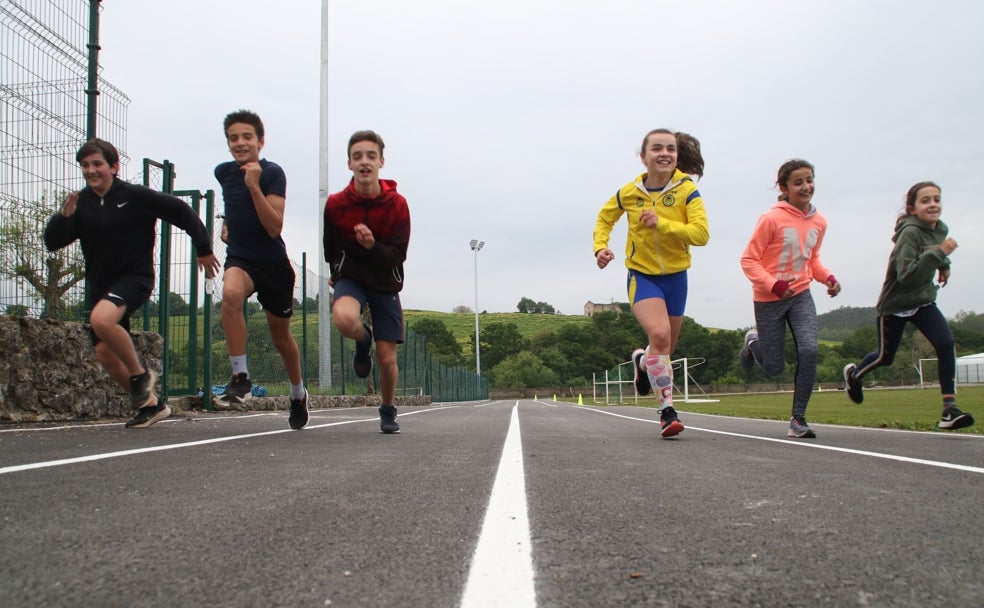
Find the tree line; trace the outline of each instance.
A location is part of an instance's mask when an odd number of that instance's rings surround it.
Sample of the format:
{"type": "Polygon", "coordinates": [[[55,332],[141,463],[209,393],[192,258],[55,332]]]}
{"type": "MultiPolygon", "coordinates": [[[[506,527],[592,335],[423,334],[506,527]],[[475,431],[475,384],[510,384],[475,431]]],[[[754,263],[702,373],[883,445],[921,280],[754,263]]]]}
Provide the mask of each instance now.
{"type": "MultiPolygon", "coordinates": [[[[632,350],[645,346],[646,338],[631,313],[604,312],[595,314],[589,323],[564,325],[561,329],[525,337],[514,323],[492,322],[480,328],[479,339],[482,374],[488,378],[493,388],[528,388],[558,386],[581,387],[591,384],[592,374],[602,375],[629,360],[632,350]]],[[[757,367],[747,374],[742,370],[738,357],[746,328],[731,330],[705,328],[689,317],[685,317],[674,357],[704,362],[689,370],[693,378],[701,386],[755,383],[792,383],[795,363],[795,351],[790,333],[786,337],[786,369],[779,378],[770,377],[757,367]]],[[[874,321],[877,314],[873,308],[831,311],[820,316],[821,328],[817,382],[841,382],[844,364],[858,361],[878,345],[874,321]],[[825,331],[828,336],[843,335],[840,341],[824,336],[825,331]]],[[[466,367],[474,364],[475,336],[469,335],[467,351],[440,319],[423,318],[414,322],[410,329],[427,338],[427,348],[432,357],[448,365],[466,367]]],[[[934,358],[935,354],[929,342],[911,326],[907,330],[893,365],[873,372],[867,379],[892,384],[911,384],[919,381],[917,369],[919,359],[934,358]]],[[[949,321],[957,344],[957,356],[984,352],[984,314],[961,312],[949,321]]],[[[935,375],[935,365],[923,369],[935,375]]]]}

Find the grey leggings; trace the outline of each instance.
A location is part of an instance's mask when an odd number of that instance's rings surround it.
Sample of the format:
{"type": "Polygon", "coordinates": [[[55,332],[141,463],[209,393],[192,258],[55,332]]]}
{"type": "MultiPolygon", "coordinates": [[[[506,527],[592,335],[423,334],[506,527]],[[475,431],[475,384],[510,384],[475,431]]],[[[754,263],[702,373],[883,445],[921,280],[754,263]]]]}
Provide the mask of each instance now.
{"type": "Polygon", "coordinates": [[[808,290],[789,299],[772,302],[754,302],[754,311],[759,339],[751,345],[750,349],[755,359],[769,376],[781,375],[785,366],[785,329],[787,325],[790,329],[797,354],[792,412],[792,416],[804,416],[815,383],[818,358],[817,335],[818,331],[815,304],[808,290]]]}

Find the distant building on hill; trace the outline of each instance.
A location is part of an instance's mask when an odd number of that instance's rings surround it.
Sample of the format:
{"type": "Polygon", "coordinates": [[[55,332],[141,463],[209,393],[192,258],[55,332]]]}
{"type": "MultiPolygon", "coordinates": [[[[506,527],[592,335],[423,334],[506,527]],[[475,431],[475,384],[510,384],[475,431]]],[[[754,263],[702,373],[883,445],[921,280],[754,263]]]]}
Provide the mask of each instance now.
{"type": "Polygon", "coordinates": [[[618,313],[622,311],[621,304],[613,302],[609,303],[595,303],[588,301],[584,306],[584,316],[591,317],[598,312],[614,312],[618,313]]]}

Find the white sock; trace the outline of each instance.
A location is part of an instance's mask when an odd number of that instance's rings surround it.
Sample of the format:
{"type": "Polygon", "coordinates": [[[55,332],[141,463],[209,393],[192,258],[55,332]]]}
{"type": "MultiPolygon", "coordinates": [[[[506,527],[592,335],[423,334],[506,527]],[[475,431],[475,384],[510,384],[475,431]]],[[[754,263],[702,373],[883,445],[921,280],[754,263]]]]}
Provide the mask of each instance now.
{"type": "Polygon", "coordinates": [[[245,373],[248,378],[247,357],[244,353],[243,355],[231,356],[229,358],[232,369],[233,375],[236,375],[240,373],[245,373]]]}
{"type": "Polygon", "coordinates": [[[290,385],[290,398],[293,400],[306,398],[307,393],[305,391],[303,383],[295,385],[293,384],[290,385]]]}

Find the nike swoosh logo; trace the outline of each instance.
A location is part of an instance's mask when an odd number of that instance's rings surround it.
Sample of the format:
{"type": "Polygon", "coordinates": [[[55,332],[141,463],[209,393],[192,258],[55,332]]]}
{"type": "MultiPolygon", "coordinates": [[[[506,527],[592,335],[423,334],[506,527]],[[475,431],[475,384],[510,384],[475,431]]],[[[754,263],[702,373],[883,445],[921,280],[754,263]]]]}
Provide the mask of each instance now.
{"type": "Polygon", "coordinates": [[[123,201],[125,202],[118,203],[117,206],[118,208],[122,208],[127,205],[129,201],[123,201]]]}

